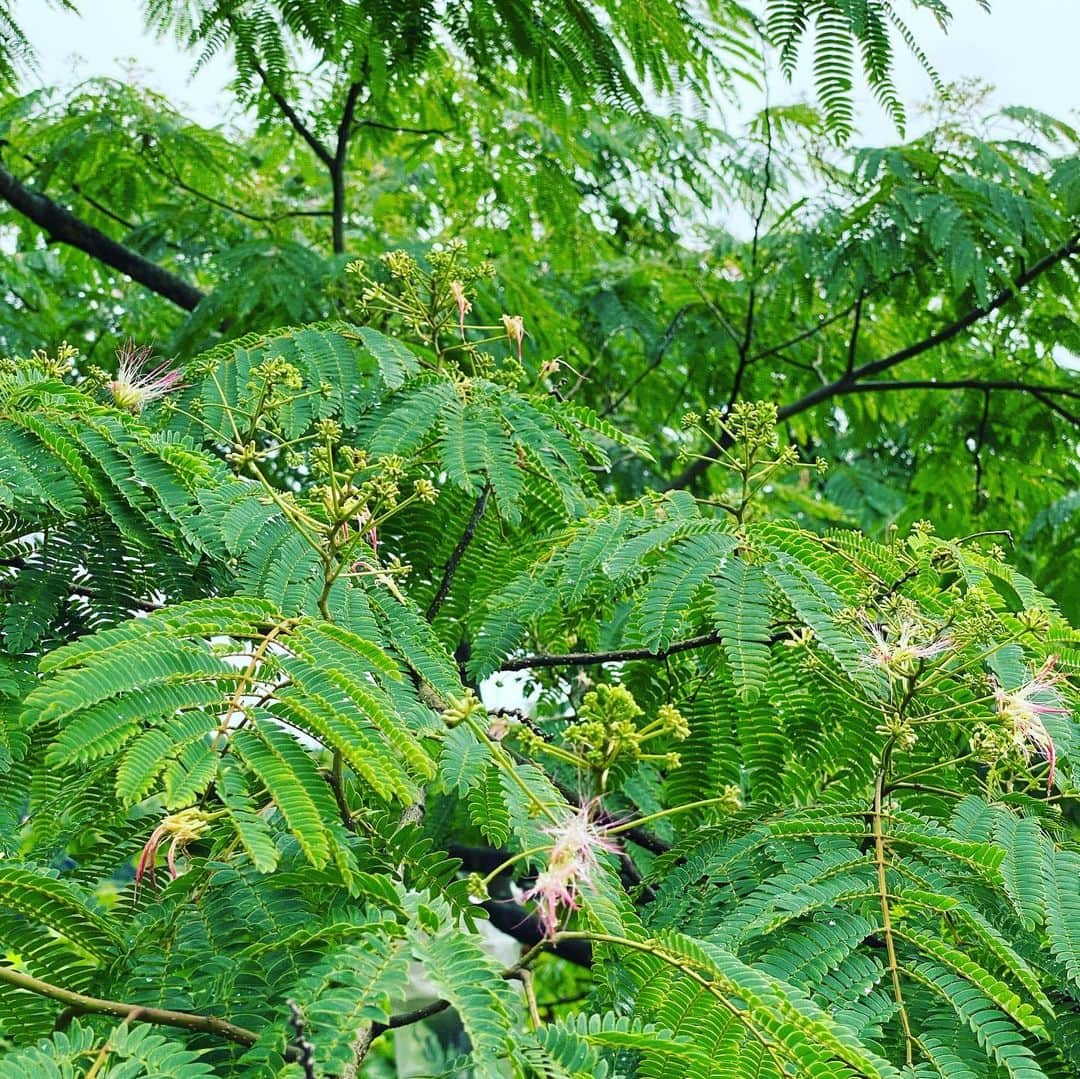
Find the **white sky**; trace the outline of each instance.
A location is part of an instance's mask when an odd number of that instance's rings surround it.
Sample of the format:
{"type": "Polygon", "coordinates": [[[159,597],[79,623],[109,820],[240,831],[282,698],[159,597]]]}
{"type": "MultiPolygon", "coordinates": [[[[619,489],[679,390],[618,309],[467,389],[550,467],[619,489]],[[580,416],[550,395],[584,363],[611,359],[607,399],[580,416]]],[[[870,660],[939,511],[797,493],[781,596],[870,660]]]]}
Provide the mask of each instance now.
{"type": "MultiPolygon", "coordinates": [[[[1080,39],[1080,0],[992,0],[992,14],[986,15],[974,0],[951,0],[955,17],[948,35],[942,34],[926,12],[905,11],[907,4],[899,5],[923,48],[946,82],[974,76],[997,87],[996,101],[1031,106],[1064,118],[1080,106],[1080,80],[1077,76],[1077,43],[1080,39]]],[[[40,69],[25,84],[69,83],[93,75],[129,76],[133,63],[140,82],[162,91],[193,119],[209,125],[222,121],[228,97],[220,92],[230,73],[226,62],[219,60],[191,80],[194,57],[180,51],[172,41],[156,41],[144,32],[139,0],[77,0],[81,16],[55,10],[43,0],[14,0],[15,16],[37,49],[40,69]]],[[[898,51],[897,80],[915,129],[916,106],[928,98],[932,89],[915,61],[898,51]]],[[[891,121],[866,97],[860,112],[860,143],[896,141],[891,121]]],[[[792,88],[777,78],[772,90],[774,102],[812,95],[810,80],[802,73],[792,88]]]]}

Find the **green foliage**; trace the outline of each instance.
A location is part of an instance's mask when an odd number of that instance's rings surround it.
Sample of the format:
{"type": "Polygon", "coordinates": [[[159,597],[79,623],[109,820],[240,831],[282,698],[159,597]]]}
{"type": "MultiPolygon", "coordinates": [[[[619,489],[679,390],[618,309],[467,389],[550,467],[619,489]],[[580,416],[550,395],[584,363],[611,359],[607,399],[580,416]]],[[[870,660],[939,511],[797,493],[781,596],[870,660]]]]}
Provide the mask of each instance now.
{"type": "MultiPolygon", "coordinates": [[[[101,533],[198,574],[147,600],[100,597],[55,569],[53,590],[23,591],[48,547],[10,578],[14,610],[79,611],[81,621],[30,637],[9,617],[8,661],[39,673],[11,685],[0,796],[14,811],[4,869],[7,1027],[10,1068],[97,1052],[152,1073],[249,1075],[297,1057],[289,1000],[322,1068],[345,1073],[409,1007],[415,969],[462,1023],[476,1074],[608,1074],[898,1076],[904,1067],[1037,1077],[1073,1052],[1055,1033],[1080,984],[1078,857],[1050,791],[1069,797],[1076,744],[1066,685],[1045,665],[1034,691],[1023,685],[1043,658],[1072,638],[1059,610],[993,549],[938,538],[925,526],[883,545],[845,529],[820,533],[757,512],[756,485],[803,466],[775,441],[769,409],[741,409],[726,426],[721,458],[744,494],[722,487],[711,501],[676,492],[619,503],[602,499],[589,471],[614,439],[573,429],[581,414],[493,369],[472,345],[449,351],[439,315],[423,348],[343,323],[246,338],[197,359],[177,396],[136,416],[117,409],[61,360],[39,356],[9,376],[11,431],[44,432],[7,474],[12,535],[101,533]],[[476,899],[499,894],[508,874],[534,882],[523,894],[555,942],[591,941],[594,988],[575,1014],[534,1031],[478,931],[476,899]],[[52,1021],[34,988],[228,1020],[225,1055],[199,1027],[107,1029],[97,1017],[30,1050],[52,1021]],[[535,718],[486,712],[468,680],[522,668],[543,688],[535,718]],[[645,816],[644,834],[626,833],[626,857],[648,849],[642,885],[613,873],[619,813],[645,816]],[[546,673],[578,667],[591,674],[573,683],[546,673]],[[561,791],[592,800],[574,815],[561,791]],[[1055,776],[1037,762],[1055,744],[1055,776]],[[1052,712],[1024,711],[1031,694],[1052,712]],[[503,457],[481,450],[507,438],[503,457]]],[[[455,249],[414,279],[434,297],[463,254],[455,249]]]]}
{"type": "Polygon", "coordinates": [[[977,94],[940,87],[941,124],[907,146],[853,150],[821,137],[848,130],[856,65],[898,124],[904,109],[892,83],[894,37],[930,64],[889,3],[770,3],[766,28],[788,72],[809,35],[823,111],[773,104],[740,137],[658,107],[663,94],[699,101],[766,62],[752,19],[738,4],[469,4],[157,3],[145,5],[153,27],[235,61],[235,94],[255,122],[240,132],[204,131],[138,88],[92,81],[64,98],[44,91],[1,100],[6,288],[22,316],[1,326],[0,557],[0,1075],[254,1079],[436,1074],[667,1079],[1068,1079],[1080,1070],[1080,868],[1074,559],[1076,386],[1060,350],[1076,352],[1077,134],[1064,123],[1018,109],[976,134],[977,94]],[[177,367],[102,369],[113,337],[168,340],[177,367]],[[740,239],[704,224],[738,207],[754,232],[740,239]],[[74,215],[124,250],[64,231],[74,215]],[[51,228],[68,238],[61,254],[37,242],[51,228]]]}

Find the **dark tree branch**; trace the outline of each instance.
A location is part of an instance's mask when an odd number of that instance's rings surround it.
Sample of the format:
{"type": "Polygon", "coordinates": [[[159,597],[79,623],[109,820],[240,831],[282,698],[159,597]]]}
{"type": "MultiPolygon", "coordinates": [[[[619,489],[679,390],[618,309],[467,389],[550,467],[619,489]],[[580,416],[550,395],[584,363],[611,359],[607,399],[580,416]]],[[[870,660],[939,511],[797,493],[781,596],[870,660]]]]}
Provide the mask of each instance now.
{"type": "Polygon", "coordinates": [[[447,561],[439,587],[426,612],[427,621],[433,621],[450,591],[455,574],[468,546],[474,535],[486,508],[491,488],[486,483],[475,503],[471,514],[463,533],[447,561]]]}
{"type": "Polygon", "coordinates": [[[268,93],[288,122],[321,162],[329,168],[333,167],[334,156],[329,150],[315,135],[284,96],[272,84],[268,74],[254,55],[250,55],[249,59],[254,70],[268,93]]]}
{"type": "MultiPolygon", "coordinates": [[[[487,912],[493,925],[502,932],[523,944],[531,946],[543,941],[546,935],[537,918],[522,906],[505,897],[497,897],[485,901],[482,905],[487,912]]],[[[465,870],[487,875],[503,864],[506,859],[506,853],[483,847],[456,845],[450,845],[448,852],[454,857],[460,859],[465,870]]],[[[552,954],[580,966],[589,966],[591,962],[591,950],[586,942],[574,941],[560,944],[552,948],[552,954]],[[566,947],[584,943],[585,947],[566,947]]],[[[500,875],[500,879],[505,889],[505,881],[500,875]]]]}
{"type": "Polygon", "coordinates": [[[1046,395],[1061,396],[1080,400],[1080,390],[1065,386],[1047,385],[1019,380],[965,378],[948,380],[926,379],[898,380],[877,380],[857,383],[840,392],[835,396],[847,396],[856,394],[890,392],[909,390],[977,390],[987,392],[999,391],[1028,393],[1034,396],[1046,395]]]}
{"type": "MultiPolygon", "coordinates": [[[[78,182],[70,181],[69,186],[70,190],[81,199],[104,216],[117,223],[130,232],[138,228],[139,224],[124,217],[94,196],[90,195],[78,182]]],[[[43,163],[30,154],[15,147],[11,147],[13,151],[33,168],[38,169],[42,168],[43,163]]],[[[164,244],[177,252],[184,249],[178,244],[168,240],[163,240],[164,244]]],[[[12,145],[0,137],[0,147],[12,145]]]]}
{"type": "MultiPolygon", "coordinates": [[[[887,356],[847,371],[840,377],[824,384],[778,410],[778,420],[783,421],[808,410],[824,402],[850,393],[869,392],[864,387],[867,380],[954,339],[971,327],[1018,296],[1022,290],[1046,272],[1080,252],[1080,232],[1060,247],[1048,253],[1017,276],[1014,282],[1001,290],[986,304],[972,308],[963,315],[933,334],[887,356]]],[[[673,480],[668,489],[684,488],[705,472],[722,450],[723,446],[713,448],[691,464],[673,480]]],[[[1071,414],[1045,397],[1045,391],[1028,388],[1031,393],[1072,422],[1071,414]]],[[[876,391],[899,386],[893,382],[877,383],[876,391]]],[[[943,385],[928,380],[926,387],[943,385]]],[[[974,388],[983,388],[981,383],[974,388]]]]}
{"type": "Polygon", "coordinates": [[[912,272],[911,268],[903,268],[864,290],[857,300],[829,316],[821,318],[818,323],[802,331],[787,339],[754,354],[751,358],[752,363],[784,351],[820,333],[829,326],[845,319],[854,312],[857,305],[864,302],[871,294],[876,293],[878,289],[891,284],[912,272]]]}
{"type": "Polygon", "coordinates": [[[183,279],[113,239],[76,216],[69,210],[24,184],[0,164],[0,196],[16,210],[43,230],[49,242],[66,244],[82,251],[98,261],[121,273],[187,311],[193,311],[204,297],[204,293],[183,279]]]}
{"type": "Polygon", "coordinates": [[[390,124],[368,119],[355,122],[355,128],[363,127],[395,133],[406,134],[412,134],[424,136],[441,136],[448,137],[455,134],[454,129],[436,128],[422,128],[390,124]]]}
{"type": "Polygon", "coordinates": [[[1080,415],[1065,408],[1043,392],[1038,390],[1031,390],[1032,395],[1046,407],[1060,416],[1074,426],[1080,427],[1080,415]]]}
{"type": "Polygon", "coordinates": [[[849,375],[854,371],[857,353],[858,340],[861,324],[865,293],[861,293],[854,307],[854,314],[853,323],[849,339],[846,370],[849,375]]]}
{"type": "MultiPolygon", "coordinates": [[[[488,914],[493,926],[522,944],[532,946],[546,940],[546,933],[536,917],[511,900],[491,899],[481,904],[488,914]]],[[[551,953],[557,957],[578,966],[589,967],[592,961],[590,942],[579,940],[562,941],[550,948],[551,953]]]]}
{"type": "Polygon", "coordinates": [[[758,259],[761,230],[768,204],[772,179],[772,162],[773,150],[772,127],[767,104],[764,113],[766,148],[761,198],[754,221],[751,248],[749,293],[742,337],[739,344],[737,365],[725,410],[727,413],[739,398],[744,377],[751,362],[751,347],[753,341],[758,282],[758,259]]]}
{"type": "MultiPolygon", "coordinates": [[[[331,217],[331,210],[286,210],[272,214],[260,214],[229,203],[188,183],[184,180],[175,164],[169,161],[169,168],[164,167],[152,156],[147,157],[149,164],[159,175],[179,189],[226,212],[252,222],[268,224],[291,217],[331,217]]],[[[73,185],[73,190],[79,191],[73,185]]]]}
{"type": "Polygon", "coordinates": [[[983,393],[983,403],[980,420],[976,434],[973,454],[974,460],[974,473],[973,512],[977,514],[982,504],[983,459],[982,454],[989,423],[991,392],[988,388],[983,393]]]}
{"type": "Polygon", "coordinates": [[[449,1008],[451,1003],[447,1000],[441,999],[411,1011],[391,1016],[387,1023],[372,1023],[372,1037],[376,1037],[388,1030],[397,1029],[423,1021],[436,1015],[449,1008]]]}
{"type": "Polygon", "coordinates": [[[305,1036],[305,1024],[303,1014],[294,1001],[286,1001],[290,1016],[289,1022],[294,1032],[293,1043],[297,1054],[296,1061],[302,1068],[304,1079],[318,1079],[315,1067],[315,1047],[305,1036]]]}
{"type": "Polygon", "coordinates": [[[823,318],[815,325],[789,338],[752,355],[751,362],[755,362],[783,352],[792,347],[820,333],[829,326],[841,321],[851,314],[855,307],[854,303],[830,316],[823,318]]]}
{"type": "Polygon", "coordinates": [[[780,409],[780,419],[785,419],[807,410],[824,401],[848,391],[852,385],[888,370],[952,340],[1017,296],[1020,292],[1044,273],[1080,252],[1080,234],[1076,234],[1065,244],[1045,256],[1016,278],[1013,284],[1002,289],[986,304],[971,309],[958,319],[924,339],[881,359],[864,364],[844,376],[813,391],[802,398],[780,409]]]}
{"type": "Polygon", "coordinates": [[[591,652],[556,654],[537,654],[508,659],[499,669],[504,672],[557,667],[579,667],[637,660],[661,661],[672,655],[720,643],[723,639],[721,634],[714,632],[672,643],[665,649],[654,651],[644,648],[630,648],[601,652],[591,652]]]}
{"type": "Polygon", "coordinates": [[[363,84],[357,81],[350,84],[347,91],[337,132],[337,138],[334,155],[328,166],[330,171],[332,190],[332,242],[334,254],[341,254],[344,250],[344,226],[346,206],[345,176],[349,142],[353,129],[355,110],[363,84]]]}

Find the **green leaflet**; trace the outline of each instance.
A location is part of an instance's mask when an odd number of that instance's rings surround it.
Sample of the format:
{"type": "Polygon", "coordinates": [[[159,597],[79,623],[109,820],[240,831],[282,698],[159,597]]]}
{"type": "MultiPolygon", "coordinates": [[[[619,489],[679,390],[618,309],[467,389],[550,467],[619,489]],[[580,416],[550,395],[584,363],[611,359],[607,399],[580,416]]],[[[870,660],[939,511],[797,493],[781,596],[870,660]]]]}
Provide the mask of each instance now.
{"type": "Polygon", "coordinates": [[[735,555],[724,562],[717,575],[714,597],[714,615],[718,632],[723,636],[723,645],[730,662],[736,687],[742,690],[758,688],[764,683],[767,673],[770,615],[766,578],[761,567],[749,565],[735,555]]]}
{"type": "Polygon", "coordinates": [[[511,1043],[510,1033],[514,1004],[497,966],[477,944],[475,938],[449,926],[442,926],[430,936],[418,938],[413,945],[414,953],[422,964],[426,975],[457,1012],[471,1041],[473,1066],[478,1077],[497,1077],[500,1073],[499,1061],[509,1055],[511,1043]]]}

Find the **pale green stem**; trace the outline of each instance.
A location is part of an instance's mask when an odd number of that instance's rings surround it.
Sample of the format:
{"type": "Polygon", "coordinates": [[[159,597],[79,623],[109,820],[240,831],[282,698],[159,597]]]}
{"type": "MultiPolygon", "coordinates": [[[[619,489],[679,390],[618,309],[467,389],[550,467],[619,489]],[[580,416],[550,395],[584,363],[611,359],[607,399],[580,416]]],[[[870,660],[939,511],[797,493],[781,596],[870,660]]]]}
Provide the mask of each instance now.
{"type": "Polygon", "coordinates": [[[722,803],[730,803],[730,796],[720,796],[701,800],[664,810],[618,825],[604,829],[604,833],[608,835],[623,833],[644,824],[694,809],[722,803]]]}

